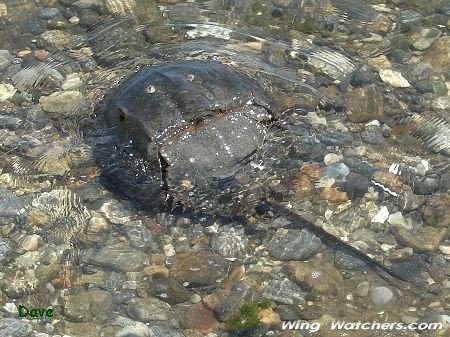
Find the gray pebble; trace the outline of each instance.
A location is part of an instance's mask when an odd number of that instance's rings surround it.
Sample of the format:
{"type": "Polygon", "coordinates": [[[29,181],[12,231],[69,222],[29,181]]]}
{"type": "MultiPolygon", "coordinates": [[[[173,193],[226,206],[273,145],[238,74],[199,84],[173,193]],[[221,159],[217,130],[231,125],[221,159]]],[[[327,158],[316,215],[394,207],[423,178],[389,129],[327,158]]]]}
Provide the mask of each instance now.
{"type": "Polygon", "coordinates": [[[5,238],[1,238],[0,236],[0,263],[7,259],[8,256],[11,252],[11,245],[9,240],[5,238]]]}
{"type": "Polygon", "coordinates": [[[0,189],[0,217],[13,217],[17,215],[29,202],[29,198],[19,197],[14,194],[14,193],[7,190],[0,189]]]}
{"type": "Polygon", "coordinates": [[[420,207],[426,202],[426,197],[422,195],[417,195],[412,192],[408,191],[405,191],[400,197],[398,200],[398,206],[403,210],[407,212],[409,212],[419,208],[420,207]]]}
{"type": "Polygon", "coordinates": [[[362,297],[364,297],[368,295],[369,294],[370,286],[369,282],[365,281],[359,283],[356,288],[355,292],[357,296],[362,297]]]}
{"type": "Polygon", "coordinates": [[[60,11],[56,8],[42,8],[42,9],[38,11],[38,17],[44,20],[49,20],[59,15],[60,13],[60,11]]]}
{"type": "Polygon", "coordinates": [[[299,286],[293,282],[287,279],[283,280],[272,280],[274,279],[265,281],[264,287],[262,291],[262,296],[269,299],[273,300],[279,303],[288,304],[304,304],[305,300],[304,298],[305,294],[303,290],[299,286]]]}
{"type": "Polygon", "coordinates": [[[385,287],[377,287],[372,289],[370,293],[373,304],[377,307],[381,307],[383,306],[393,299],[393,293],[389,288],[385,287]]]}
{"type": "Polygon", "coordinates": [[[245,249],[248,240],[242,227],[243,226],[235,227],[220,229],[218,233],[212,236],[211,241],[211,245],[212,249],[220,255],[224,257],[230,258],[239,256],[245,249]]]}
{"type": "Polygon", "coordinates": [[[382,129],[381,127],[373,125],[366,127],[366,129],[365,130],[361,132],[361,137],[364,142],[368,144],[376,145],[380,145],[383,144],[384,140],[382,129]]]}
{"type": "Polygon", "coordinates": [[[302,230],[283,230],[277,231],[277,234],[273,236],[267,246],[270,255],[277,259],[285,261],[292,260],[304,261],[316,254],[319,250],[321,246],[321,242],[319,238],[304,229],[302,230]]]}
{"type": "Polygon", "coordinates": [[[413,190],[415,194],[422,195],[426,195],[431,194],[439,189],[439,181],[436,179],[429,177],[416,177],[413,182],[413,190]]]}
{"type": "Polygon", "coordinates": [[[125,224],[124,227],[125,232],[129,240],[131,246],[142,249],[147,247],[151,244],[152,240],[152,232],[143,225],[141,224],[125,224]]]}
{"type": "Polygon", "coordinates": [[[6,318],[2,318],[0,321],[0,337],[27,337],[31,336],[33,330],[31,324],[25,321],[20,319],[6,318]]]}
{"type": "Polygon", "coordinates": [[[169,312],[170,308],[168,304],[158,299],[151,297],[146,298],[136,298],[132,299],[127,308],[127,312],[131,318],[143,322],[160,321],[164,321],[168,319],[169,312]]]}
{"type": "Polygon", "coordinates": [[[340,269],[353,270],[360,270],[365,267],[365,263],[359,259],[344,252],[340,250],[337,250],[335,254],[334,261],[335,266],[340,269]]]}
{"type": "Polygon", "coordinates": [[[97,249],[91,248],[87,251],[83,258],[85,262],[119,271],[125,272],[134,271],[142,267],[144,263],[148,260],[148,255],[142,252],[132,248],[124,246],[117,247],[97,249]]]}
{"type": "Polygon", "coordinates": [[[10,52],[7,50],[0,50],[0,70],[3,70],[9,64],[9,60],[11,56],[10,52]]]}

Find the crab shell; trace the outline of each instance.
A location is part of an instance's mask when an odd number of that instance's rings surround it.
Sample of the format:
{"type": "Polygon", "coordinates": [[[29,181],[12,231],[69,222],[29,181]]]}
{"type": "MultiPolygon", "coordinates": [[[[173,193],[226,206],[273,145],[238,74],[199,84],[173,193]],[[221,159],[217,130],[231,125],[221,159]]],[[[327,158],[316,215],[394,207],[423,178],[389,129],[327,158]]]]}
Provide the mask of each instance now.
{"type": "Polygon", "coordinates": [[[267,125],[273,117],[269,109],[269,104],[264,92],[256,82],[236,69],[216,62],[192,61],[144,68],[131,76],[118,88],[107,108],[106,119],[109,126],[116,127],[120,134],[131,141],[134,147],[150,163],[149,167],[154,172],[148,172],[149,176],[154,176],[158,171],[167,192],[180,201],[185,202],[194,194],[206,196],[210,193],[217,194],[221,191],[208,191],[219,181],[232,177],[238,168],[247,163],[262,144],[267,132],[267,125]]]}

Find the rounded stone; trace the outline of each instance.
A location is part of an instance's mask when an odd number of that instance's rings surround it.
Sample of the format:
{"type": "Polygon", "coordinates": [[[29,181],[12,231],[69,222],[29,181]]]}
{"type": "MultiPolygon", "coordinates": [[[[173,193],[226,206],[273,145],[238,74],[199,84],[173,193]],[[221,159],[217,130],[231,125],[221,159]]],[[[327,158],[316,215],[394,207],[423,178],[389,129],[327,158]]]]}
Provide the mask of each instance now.
{"type": "Polygon", "coordinates": [[[373,304],[377,307],[381,307],[385,305],[393,299],[394,295],[392,291],[389,288],[385,287],[376,287],[372,289],[371,290],[370,294],[373,304]]]}
{"type": "Polygon", "coordinates": [[[43,8],[38,11],[38,17],[44,20],[49,20],[59,15],[60,13],[60,11],[56,8],[43,8]]]}
{"type": "Polygon", "coordinates": [[[392,70],[393,69],[384,69],[380,71],[380,77],[382,81],[396,88],[405,88],[410,87],[410,83],[404,78],[400,72],[392,70]]]}
{"type": "Polygon", "coordinates": [[[340,154],[330,153],[326,155],[325,154],[324,161],[325,165],[328,166],[332,165],[339,162],[343,159],[343,156],[340,154]]]}
{"type": "Polygon", "coordinates": [[[65,91],[61,92],[55,92],[48,96],[42,96],[39,101],[43,110],[47,112],[56,113],[71,113],[76,112],[76,110],[84,101],[83,95],[78,91],[65,91]]]}
{"type": "Polygon", "coordinates": [[[135,298],[131,300],[127,307],[127,312],[130,317],[136,320],[143,322],[162,321],[167,321],[170,310],[170,306],[166,303],[158,299],[151,297],[146,298],[135,298]]]}

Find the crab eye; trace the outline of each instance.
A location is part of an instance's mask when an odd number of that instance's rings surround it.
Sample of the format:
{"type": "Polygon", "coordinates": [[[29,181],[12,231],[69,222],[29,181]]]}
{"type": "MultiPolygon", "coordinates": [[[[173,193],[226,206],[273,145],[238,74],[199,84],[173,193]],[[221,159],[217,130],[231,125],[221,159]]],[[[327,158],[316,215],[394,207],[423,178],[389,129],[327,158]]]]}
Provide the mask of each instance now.
{"type": "Polygon", "coordinates": [[[125,121],[127,118],[127,114],[123,109],[119,107],[118,109],[119,111],[119,117],[120,121],[125,121]]]}

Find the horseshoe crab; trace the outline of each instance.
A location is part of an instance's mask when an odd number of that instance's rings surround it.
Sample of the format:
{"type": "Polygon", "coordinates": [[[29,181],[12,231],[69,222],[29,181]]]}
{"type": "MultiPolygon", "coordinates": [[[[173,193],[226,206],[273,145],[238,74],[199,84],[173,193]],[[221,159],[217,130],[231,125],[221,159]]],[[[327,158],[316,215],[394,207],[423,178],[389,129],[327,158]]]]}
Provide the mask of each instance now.
{"type": "MultiPolygon", "coordinates": [[[[297,227],[306,228],[323,240],[357,256],[372,266],[380,268],[392,276],[399,277],[382,264],[277,203],[277,188],[281,185],[280,181],[266,176],[276,176],[278,168],[284,171],[284,183],[289,184],[289,170],[282,164],[286,161],[302,160],[302,153],[297,149],[308,142],[303,134],[304,128],[298,127],[274,137],[269,141],[265,141],[272,131],[276,134],[276,119],[270,108],[270,101],[261,87],[248,76],[229,66],[214,61],[184,61],[142,69],[127,79],[115,92],[107,105],[106,123],[118,132],[123,142],[113,160],[119,160],[119,164],[105,166],[103,176],[128,196],[155,206],[155,201],[162,202],[161,195],[165,195],[165,201],[174,206],[179,205],[219,211],[232,210],[234,206],[245,210],[255,206],[254,201],[261,202],[275,211],[293,220],[297,227]],[[266,161],[271,169],[262,174],[264,168],[257,164],[257,159],[262,156],[270,157],[266,161]]],[[[296,125],[284,120],[285,125],[296,125]]]]}

